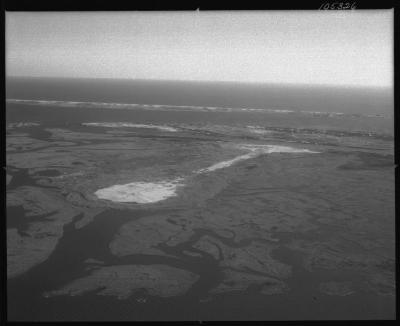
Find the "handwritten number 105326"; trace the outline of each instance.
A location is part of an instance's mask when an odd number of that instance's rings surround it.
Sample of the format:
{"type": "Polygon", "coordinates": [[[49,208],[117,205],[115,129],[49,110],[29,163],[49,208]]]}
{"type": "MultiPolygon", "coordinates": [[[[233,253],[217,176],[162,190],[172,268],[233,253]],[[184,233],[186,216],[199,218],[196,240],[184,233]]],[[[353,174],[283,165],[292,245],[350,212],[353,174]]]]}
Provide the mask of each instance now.
{"type": "Polygon", "coordinates": [[[354,1],[353,3],[347,2],[335,2],[331,3],[328,2],[324,3],[319,7],[319,10],[352,10],[356,9],[356,4],[354,1]]]}

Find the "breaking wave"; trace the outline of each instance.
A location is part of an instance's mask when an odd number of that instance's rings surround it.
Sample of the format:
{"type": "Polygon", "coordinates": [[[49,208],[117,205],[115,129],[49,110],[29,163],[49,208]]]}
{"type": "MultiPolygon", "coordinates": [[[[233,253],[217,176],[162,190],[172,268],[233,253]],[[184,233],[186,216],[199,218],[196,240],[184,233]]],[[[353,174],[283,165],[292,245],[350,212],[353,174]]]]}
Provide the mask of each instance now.
{"type": "Polygon", "coordinates": [[[224,107],[200,106],[180,105],[147,104],[129,103],[90,102],[80,101],[68,101],[46,100],[18,99],[6,99],[7,103],[17,104],[36,105],[46,106],[65,107],[94,108],[123,109],[161,110],[188,111],[222,112],[244,112],[248,111],[251,112],[285,114],[305,114],[314,116],[333,117],[337,118],[350,116],[355,117],[380,118],[391,118],[391,115],[378,114],[374,115],[350,114],[339,112],[329,112],[309,111],[305,110],[299,111],[285,109],[263,108],[248,108],[238,107],[234,108],[224,107]]]}
{"type": "Polygon", "coordinates": [[[270,130],[266,130],[265,128],[257,126],[247,126],[248,131],[252,132],[251,133],[263,135],[268,134],[270,134],[274,132],[270,130]]]}
{"type": "Polygon", "coordinates": [[[13,123],[9,123],[7,126],[7,128],[18,128],[29,127],[33,127],[40,126],[40,123],[32,122],[17,122],[13,123]]]}
{"type": "Polygon", "coordinates": [[[91,123],[82,123],[82,125],[89,126],[99,127],[118,128],[141,128],[158,129],[164,131],[175,132],[179,131],[177,129],[172,127],[160,125],[146,124],[139,124],[120,122],[93,122],[91,123]]]}

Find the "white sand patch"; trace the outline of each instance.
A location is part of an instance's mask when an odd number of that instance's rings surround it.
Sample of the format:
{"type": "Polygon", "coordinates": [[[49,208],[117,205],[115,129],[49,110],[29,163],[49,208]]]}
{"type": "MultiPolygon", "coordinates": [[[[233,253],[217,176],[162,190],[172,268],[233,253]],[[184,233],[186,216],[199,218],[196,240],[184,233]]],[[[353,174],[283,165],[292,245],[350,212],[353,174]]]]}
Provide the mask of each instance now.
{"type": "Polygon", "coordinates": [[[164,200],[170,197],[176,196],[176,188],[182,184],[178,183],[182,180],[179,178],[172,181],[154,182],[136,182],[120,185],[114,185],[110,187],[97,190],[94,194],[100,199],[109,200],[115,202],[131,202],[143,204],[148,203],[152,203],[164,200]]]}
{"type": "Polygon", "coordinates": [[[239,145],[239,148],[246,149],[258,154],[258,155],[262,154],[277,153],[320,153],[320,152],[308,150],[309,149],[296,148],[287,146],[273,145],[261,145],[249,144],[245,144],[243,145],[239,145]]]}
{"type": "Polygon", "coordinates": [[[311,151],[307,149],[302,149],[285,146],[273,145],[250,145],[252,144],[246,145],[240,145],[239,148],[249,150],[250,153],[238,156],[230,160],[220,162],[213,165],[209,167],[201,169],[196,171],[196,173],[202,173],[209,172],[228,167],[238,162],[256,157],[263,154],[276,153],[320,153],[315,151],[311,151]]]}
{"type": "Polygon", "coordinates": [[[255,157],[256,156],[252,153],[247,154],[243,155],[242,155],[230,160],[220,162],[213,165],[209,167],[195,171],[198,173],[210,172],[213,171],[231,166],[232,165],[237,162],[255,157]]]}
{"type": "Polygon", "coordinates": [[[98,122],[94,122],[90,123],[82,123],[82,125],[89,126],[101,127],[118,128],[127,128],[125,127],[132,128],[145,128],[163,130],[161,131],[177,132],[178,130],[172,127],[159,125],[147,124],[137,124],[121,122],[104,122],[106,123],[98,122]]]}

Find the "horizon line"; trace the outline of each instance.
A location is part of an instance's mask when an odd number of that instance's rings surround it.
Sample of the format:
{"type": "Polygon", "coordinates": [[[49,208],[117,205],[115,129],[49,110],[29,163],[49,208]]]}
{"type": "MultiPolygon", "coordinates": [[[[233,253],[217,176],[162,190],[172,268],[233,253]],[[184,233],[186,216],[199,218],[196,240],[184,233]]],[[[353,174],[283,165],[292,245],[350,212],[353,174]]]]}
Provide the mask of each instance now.
{"type": "Polygon", "coordinates": [[[364,88],[373,89],[386,89],[388,90],[393,89],[393,85],[388,85],[384,86],[380,85],[365,85],[343,84],[332,84],[310,83],[281,82],[263,81],[243,81],[221,80],[203,80],[181,79],[170,79],[140,78],[118,77],[119,78],[111,77],[83,77],[61,76],[34,76],[16,75],[12,76],[6,75],[6,79],[9,78],[23,78],[30,79],[28,78],[49,79],[88,79],[95,80],[93,79],[114,80],[144,81],[147,82],[179,82],[202,83],[215,83],[238,84],[262,85],[279,86],[279,85],[286,86],[309,87],[319,87],[342,88],[359,88],[366,89],[364,88]]]}

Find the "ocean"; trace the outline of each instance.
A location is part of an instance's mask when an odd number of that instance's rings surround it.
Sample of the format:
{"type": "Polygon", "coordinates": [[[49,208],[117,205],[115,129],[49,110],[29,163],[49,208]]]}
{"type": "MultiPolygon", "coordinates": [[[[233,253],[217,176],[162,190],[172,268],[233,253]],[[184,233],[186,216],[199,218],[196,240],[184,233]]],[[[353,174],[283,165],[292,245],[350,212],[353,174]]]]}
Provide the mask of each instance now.
{"type": "Polygon", "coordinates": [[[6,81],[7,241],[7,292],[8,320],[33,321],[278,320],[365,319],[395,319],[394,149],[393,91],[385,89],[345,88],[322,86],[276,85],[166,81],[91,79],[14,78],[6,81]]]}

